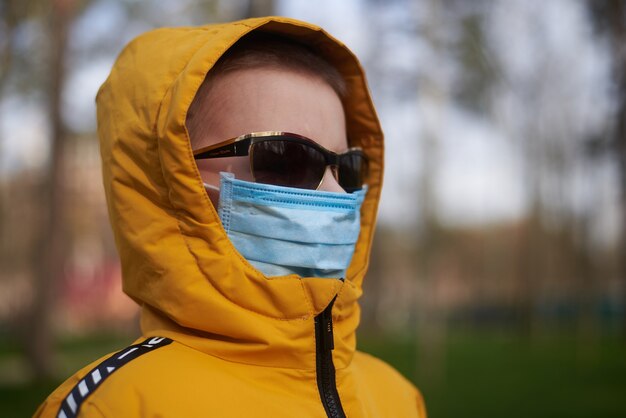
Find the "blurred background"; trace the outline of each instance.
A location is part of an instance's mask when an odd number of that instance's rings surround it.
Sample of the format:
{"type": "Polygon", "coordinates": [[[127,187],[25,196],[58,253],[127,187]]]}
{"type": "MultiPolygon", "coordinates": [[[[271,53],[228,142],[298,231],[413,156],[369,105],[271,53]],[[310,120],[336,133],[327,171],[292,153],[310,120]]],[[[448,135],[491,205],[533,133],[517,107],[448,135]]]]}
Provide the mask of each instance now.
{"type": "Polygon", "coordinates": [[[321,25],[355,51],[364,64],[386,136],[386,177],[371,268],[365,283],[359,348],[384,358],[422,389],[431,417],[626,417],[626,2],[619,0],[339,0],[176,0],[0,0],[0,417],[30,416],[46,395],[70,374],[105,353],[128,345],[138,335],[137,308],[121,291],[120,270],[108,220],[100,173],[94,98],[121,48],[135,36],[154,27],[202,24],[270,14],[290,16],[321,25]]]}

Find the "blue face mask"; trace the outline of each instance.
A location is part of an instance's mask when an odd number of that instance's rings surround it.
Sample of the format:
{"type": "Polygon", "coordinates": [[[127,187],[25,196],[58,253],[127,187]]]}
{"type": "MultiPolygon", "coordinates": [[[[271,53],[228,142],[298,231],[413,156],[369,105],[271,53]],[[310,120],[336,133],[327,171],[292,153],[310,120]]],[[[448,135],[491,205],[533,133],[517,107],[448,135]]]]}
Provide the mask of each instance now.
{"type": "Polygon", "coordinates": [[[229,238],[241,255],[267,276],[277,276],[296,274],[302,277],[324,277],[343,278],[353,255],[360,230],[360,208],[366,193],[366,189],[351,193],[338,193],[286,187],[237,180],[232,173],[221,173],[219,206],[218,213],[229,238]]]}

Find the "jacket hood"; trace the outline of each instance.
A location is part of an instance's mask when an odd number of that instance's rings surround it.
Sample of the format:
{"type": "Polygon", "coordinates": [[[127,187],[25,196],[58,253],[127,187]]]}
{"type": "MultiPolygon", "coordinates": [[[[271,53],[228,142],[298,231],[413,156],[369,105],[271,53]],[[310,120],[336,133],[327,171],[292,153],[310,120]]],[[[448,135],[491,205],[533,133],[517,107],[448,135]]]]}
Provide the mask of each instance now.
{"type": "Polygon", "coordinates": [[[146,336],[168,336],[213,355],[236,362],[292,368],[314,367],[315,351],[308,340],[314,338],[312,320],[334,299],[333,317],[335,324],[335,361],[338,369],[349,364],[356,346],[355,333],[360,314],[358,303],[362,281],[367,269],[381,187],[383,164],[383,136],[367,87],[363,71],[355,56],[341,43],[316,26],[283,17],[267,17],[199,27],[163,28],[141,35],[124,48],[97,96],[98,122],[104,181],[109,213],[122,265],[124,291],[142,307],[142,330],[146,336]],[[343,101],[350,144],[362,146],[370,161],[367,196],[362,206],[361,230],[354,255],[345,280],[285,276],[268,278],[248,264],[232,246],[206,193],[193,157],[185,122],[187,110],[207,73],[222,54],[243,36],[252,31],[267,31],[298,40],[319,52],[340,71],[348,84],[348,94],[343,101]]]}

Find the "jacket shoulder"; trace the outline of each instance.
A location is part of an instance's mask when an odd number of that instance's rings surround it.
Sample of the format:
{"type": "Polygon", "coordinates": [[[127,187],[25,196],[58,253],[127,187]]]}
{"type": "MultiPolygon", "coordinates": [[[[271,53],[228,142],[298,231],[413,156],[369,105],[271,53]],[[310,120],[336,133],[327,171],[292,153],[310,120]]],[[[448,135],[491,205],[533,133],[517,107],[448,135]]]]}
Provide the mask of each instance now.
{"type": "Polygon", "coordinates": [[[166,346],[172,343],[171,339],[159,337],[151,337],[136,343],[117,352],[111,353],[91,363],[76,373],[59,386],[44,402],[34,414],[34,418],[54,417],[59,418],[71,418],[81,416],[97,417],[95,416],[106,416],[92,401],[95,395],[101,387],[106,386],[111,377],[123,369],[133,368],[130,363],[155,350],[166,346]]]}
{"type": "Polygon", "coordinates": [[[357,351],[352,363],[362,389],[378,407],[384,411],[383,416],[412,416],[422,418],[427,418],[424,401],[421,392],[416,387],[394,368],[382,360],[369,354],[357,351]]]}

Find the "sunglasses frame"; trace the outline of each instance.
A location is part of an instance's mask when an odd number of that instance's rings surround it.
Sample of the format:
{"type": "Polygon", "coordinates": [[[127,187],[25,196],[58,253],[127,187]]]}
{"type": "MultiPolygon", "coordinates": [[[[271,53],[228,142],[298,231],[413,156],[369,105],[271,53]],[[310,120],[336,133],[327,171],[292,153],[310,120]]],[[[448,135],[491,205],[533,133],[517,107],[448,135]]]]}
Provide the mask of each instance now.
{"type": "MultiPolygon", "coordinates": [[[[252,146],[254,143],[277,139],[295,142],[304,144],[319,151],[324,157],[325,161],[325,167],[330,167],[335,178],[339,182],[339,172],[338,168],[341,157],[347,154],[359,154],[363,159],[366,174],[368,167],[368,159],[361,147],[351,147],[341,153],[336,153],[327,149],[311,139],[301,135],[289,132],[279,131],[266,131],[245,134],[237,137],[231,138],[221,142],[198,149],[193,152],[194,159],[198,160],[205,159],[222,158],[242,156],[252,156],[252,146]]],[[[252,165],[252,158],[250,158],[250,169],[254,178],[254,171],[252,165]]],[[[319,188],[323,180],[323,175],[319,183],[315,189],[319,188]]]]}

